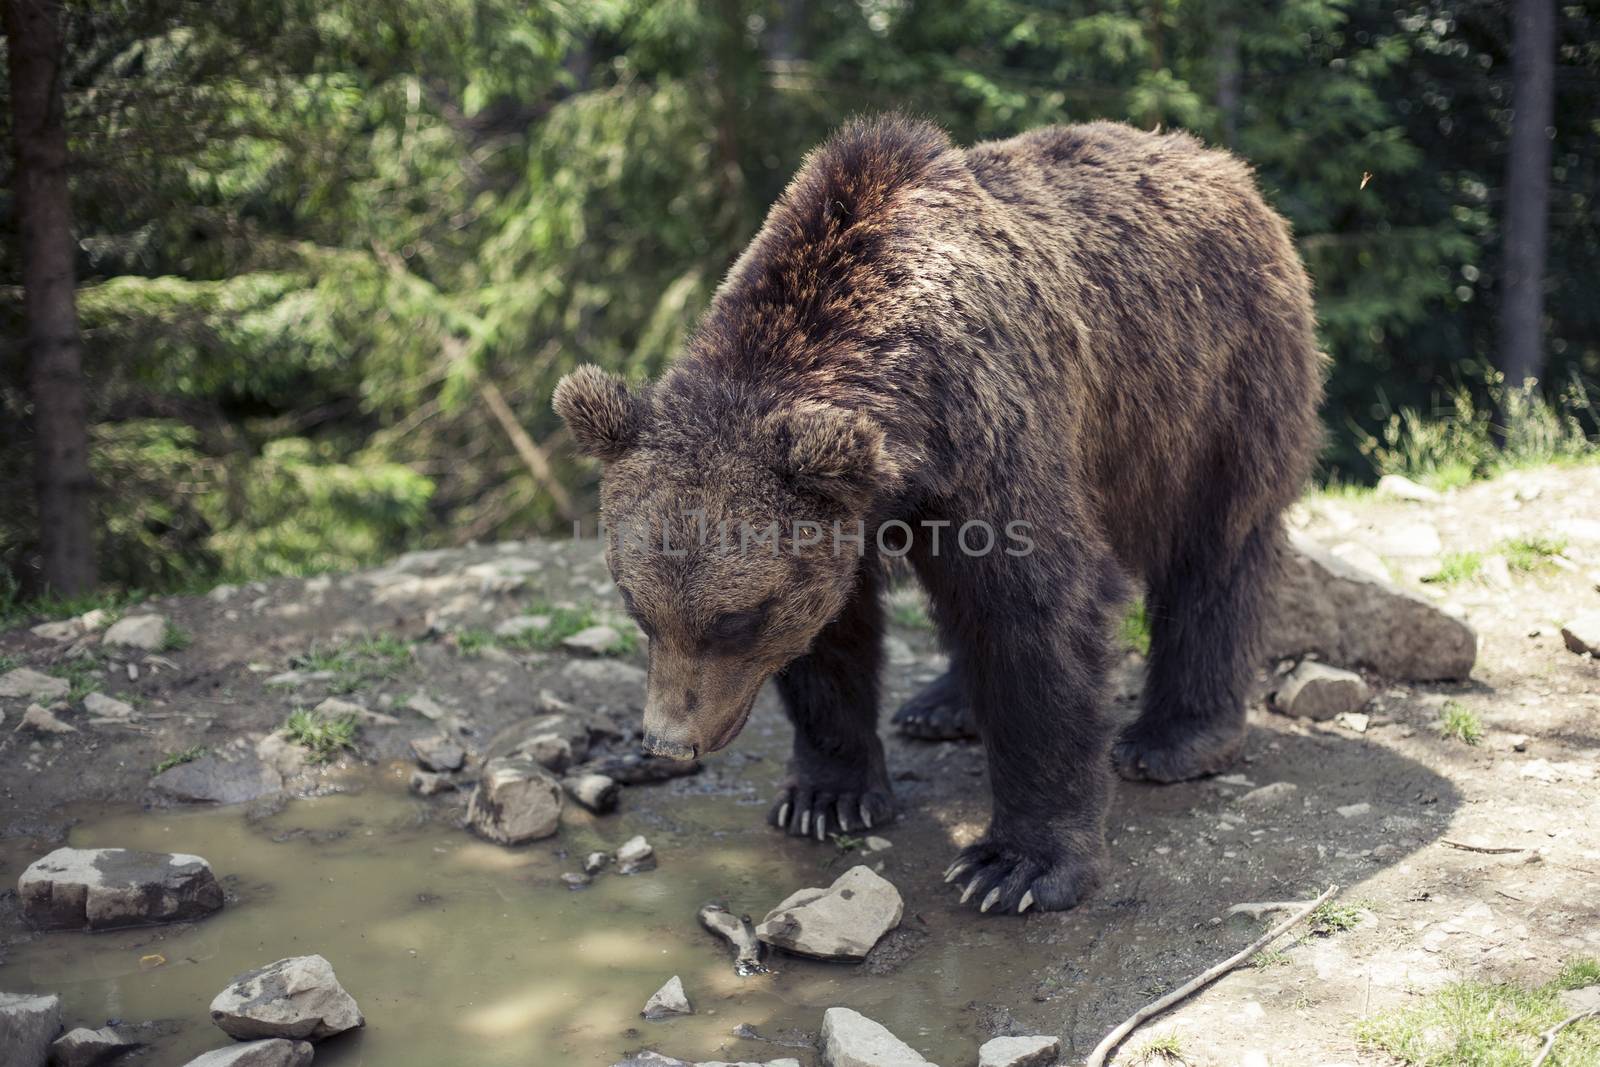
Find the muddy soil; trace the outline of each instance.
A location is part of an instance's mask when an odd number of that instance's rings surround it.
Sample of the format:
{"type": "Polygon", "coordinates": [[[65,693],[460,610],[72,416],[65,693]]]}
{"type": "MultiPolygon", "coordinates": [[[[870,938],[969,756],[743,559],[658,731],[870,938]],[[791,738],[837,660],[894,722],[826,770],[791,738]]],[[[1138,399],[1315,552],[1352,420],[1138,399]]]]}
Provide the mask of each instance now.
{"type": "MultiPolygon", "coordinates": [[[[1390,1062],[1355,1041],[1354,1023],[1460,977],[1543,982],[1569,957],[1600,952],[1600,663],[1564,649],[1559,623],[1600,605],[1600,468],[1535,470],[1450,492],[1440,504],[1310,497],[1292,517],[1314,540],[1370,547],[1398,580],[1464,612],[1483,638],[1471,681],[1426,687],[1378,680],[1367,729],[1289,719],[1253,704],[1250,739],[1232,776],[1169,787],[1119,783],[1111,825],[1111,877],[1095,897],[1070,913],[980,918],[939,877],[955,850],[980,834],[987,812],[986,764],[976,743],[919,743],[884,734],[903,816],[881,833],[894,847],[865,857],[851,840],[818,844],[788,840],[761,825],[790,734],[769,692],[742,737],[698,776],[624,790],[621,814],[596,818],[569,807],[560,837],[511,851],[477,841],[460,829],[462,797],[412,798],[403,789],[408,739],[436,728],[406,705],[424,693],[479,747],[545,687],[595,713],[636,725],[643,659],[464,649],[459,634],[555,601],[614,607],[614,591],[592,544],[529,542],[415,554],[372,573],[273,582],[149,604],[193,637],[182,651],[126,654],[89,644],[77,680],[134,704],[131,724],[92,724],[77,703],[60,716],[78,732],[57,737],[17,728],[26,701],[0,703],[0,885],[57,843],[162,848],[208,855],[231,893],[225,914],[197,925],[108,934],[33,934],[20,922],[12,890],[0,900],[0,989],[63,994],[69,1025],[154,1021],[159,1064],[223,1042],[206,1020],[206,1004],[232,974],[289,954],[324,953],[368,1015],[367,1033],[321,1046],[322,1063],[522,1063],[606,1063],[644,1046],[686,1058],[815,1060],[812,1051],[735,1035],[736,1026],[804,1044],[829,1006],[844,1003],[878,1019],[939,1064],[973,1063],[978,1043],[999,1033],[1060,1033],[1066,1062],[1076,1062],[1123,1016],[1254,939],[1263,921],[1222,915],[1234,903],[1311,897],[1331,883],[1363,910],[1354,928],[1302,939],[1261,966],[1238,971],[1132,1039],[1124,1063],[1148,1034],[1178,1033],[1189,1063],[1357,1064],[1390,1062]],[[291,784],[303,795],[280,810],[153,807],[145,783],[167,753],[263,736],[331,688],[402,721],[363,727],[357,753],[291,784]],[[758,916],[794,887],[824,883],[853,862],[877,863],[906,897],[905,923],[862,965],[783,960],[775,975],[736,979],[723,948],[697,927],[695,908],[713,898],[758,916]],[[413,641],[409,660],[384,676],[268,686],[310,649],[378,633],[413,641]],[[1454,584],[1422,583],[1446,552],[1494,553],[1505,540],[1554,534],[1561,553],[1499,583],[1493,572],[1454,584]],[[560,880],[590,847],[614,847],[635,832],[650,836],[662,858],[658,870],[569,893],[560,880]],[[657,1024],[637,1018],[646,996],[679,973],[700,1014],[657,1024]],[[1451,700],[1481,719],[1486,733],[1476,746],[1440,734],[1441,709],[1451,700]],[[1238,802],[1254,785],[1295,784],[1289,802],[1260,810],[1238,802]]],[[[934,635],[897,610],[886,686],[888,709],[941,669],[934,635]]],[[[0,636],[0,658],[45,670],[64,669],[70,645],[21,631],[0,636]]],[[[1133,715],[1141,663],[1131,652],[1119,675],[1115,714],[1133,715]]]]}

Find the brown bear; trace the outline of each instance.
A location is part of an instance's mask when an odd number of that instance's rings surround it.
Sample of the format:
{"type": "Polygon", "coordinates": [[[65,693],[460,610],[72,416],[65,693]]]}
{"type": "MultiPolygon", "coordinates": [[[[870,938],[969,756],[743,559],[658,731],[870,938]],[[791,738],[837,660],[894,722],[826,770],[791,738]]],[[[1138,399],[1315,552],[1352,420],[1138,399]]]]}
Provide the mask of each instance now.
{"type": "Polygon", "coordinates": [[[741,731],[762,683],[773,676],[795,733],[791,773],[768,819],[793,835],[872,828],[895,814],[877,720],[885,557],[904,557],[925,587],[952,667],[917,707],[971,710],[988,755],[993,817],[983,839],[961,851],[947,873],[984,910],[1068,909],[1094,886],[1102,869],[1111,766],[1127,777],[1167,782],[1218,772],[1241,746],[1254,638],[1279,545],[1279,513],[1302,489],[1319,442],[1320,367],[1309,284],[1282,219],[1264,203],[1245,164],[1182,133],[1156,134],[1106,122],[1047,128],[962,150],[928,122],[891,117],[853,121],[813,152],[728,275],[682,355],[659,382],[633,392],[616,376],[584,366],[560,382],[553,401],[582,451],[607,463],[601,493],[609,564],[627,608],[649,638],[646,748],[686,759],[723,748],[741,731]],[[1144,584],[1153,640],[1141,715],[1115,738],[1102,708],[1114,616],[1137,582],[1144,584]]]}

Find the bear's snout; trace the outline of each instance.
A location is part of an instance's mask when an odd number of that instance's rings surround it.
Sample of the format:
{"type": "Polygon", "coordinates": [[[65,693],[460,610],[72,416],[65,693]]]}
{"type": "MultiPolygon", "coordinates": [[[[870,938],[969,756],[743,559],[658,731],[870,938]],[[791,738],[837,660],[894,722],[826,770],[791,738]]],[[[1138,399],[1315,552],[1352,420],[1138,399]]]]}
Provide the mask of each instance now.
{"type": "Polygon", "coordinates": [[[642,747],[646,754],[682,761],[693,760],[697,754],[695,746],[664,738],[647,731],[642,742],[642,747]]]}

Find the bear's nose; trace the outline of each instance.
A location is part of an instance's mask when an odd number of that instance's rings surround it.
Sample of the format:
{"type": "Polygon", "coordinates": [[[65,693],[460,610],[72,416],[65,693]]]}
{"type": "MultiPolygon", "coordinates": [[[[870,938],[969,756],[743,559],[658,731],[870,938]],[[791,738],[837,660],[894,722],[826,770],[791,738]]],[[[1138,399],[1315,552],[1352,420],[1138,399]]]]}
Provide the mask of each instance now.
{"type": "Polygon", "coordinates": [[[647,731],[643,737],[642,748],[649,755],[659,756],[681,761],[692,761],[697,755],[696,746],[666,739],[647,731]]]}

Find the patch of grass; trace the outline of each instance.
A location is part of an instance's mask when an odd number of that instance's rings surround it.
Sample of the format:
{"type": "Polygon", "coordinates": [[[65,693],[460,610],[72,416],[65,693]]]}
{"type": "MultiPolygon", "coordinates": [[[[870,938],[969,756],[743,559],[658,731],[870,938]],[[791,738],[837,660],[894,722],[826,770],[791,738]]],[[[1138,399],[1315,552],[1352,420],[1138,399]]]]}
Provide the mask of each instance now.
{"type": "Polygon", "coordinates": [[[1445,701],[1441,711],[1439,726],[1442,736],[1458,740],[1470,746],[1476,746],[1484,737],[1484,727],[1481,719],[1477,714],[1455,700],[1445,701]]]}
{"type": "Polygon", "coordinates": [[[1498,547],[1499,552],[1504,555],[1510,569],[1525,573],[1535,573],[1552,567],[1551,559],[1562,554],[1568,546],[1567,538],[1557,535],[1526,535],[1502,541],[1498,547]]]}
{"type": "Polygon", "coordinates": [[[1560,990],[1571,990],[1583,988],[1592,985],[1600,984],[1600,960],[1593,958],[1574,958],[1566,962],[1554,982],[1560,990]]]}
{"type": "Polygon", "coordinates": [[[334,676],[327,685],[331,693],[352,693],[376,682],[399,676],[411,662],[411,645],[395,635],[382,634],[326,646],[312,645],[306,653],[291,660],[291,667],[310,672],[331,672],[334,676]]]}
{"type": "Polygon", "coordinates": [[[1290,959],[1286,950],[1268,950],[1257,955],[1252,962],[1252,966],[1257,969],[1266,969],[1288,965],[1290,959]]]}
{"type": "Polygon", "coordinates": [[[117,591],[109,590],[67,598],[52,596],[23,600],[10,589],[0,588],[0,629],[9,629],[41,622],[74,617],[95,609],[105,610],[108,615],[107,626],[121,617],[128,608],[145,600],[153,594],[140,590],[117,591]]]}
{"type": "Polygon", "coordinates": [[[182,750],[170,752],[154,765],[153,773],[158,775],[174,767],[194,761],[204,755],[209,751],[206,745],[195,745],[182,750]]]}
{"type": "Polygon", "coordinates": [[[1132,605],[1124,616],[1119,627],[1119,639],[1125,647],[1147,656],[1149,652],[1151,640],[1150,624],[1145,603],[1141,599],[1132,605]]]}
{"type": "Polygon", "coordinates": [[[314,763],[324,763],[336,758],[341,750],[354,750],[358,724],[353,715],[327,717],[303,708],[297,708],[290,714],[283,727],[284,733],[290,740],[306,749],[314,763]]]}
{"type": "MultiPolygon", "coordinates": [[[[1425,998],[1423,1002],[1381,1013],[1358,1024],[1356,1037],[1367,1046],[1381,1050],[1414,1067],[1525,1067],[1542,1044],[1541,1033],[1571,1014],[1560,1002],[1561,978],[1536,988],[1468,981],[1454,983],[1425,998]]],[[[1600,1064],[1600,1019],[1592,1018],[1569,1026],[1560,1033],[1547,1065],[1600,1064]]],[[[1581,972],[1586,967],[1599,968],[1592,960],[1575,962],[1581,972]]]]}
{"type": "Polygon", "coordinates": [[[193,643],[193,635],[184,628],[169,623],[163,635],[161,651],[166,652],[178,652],[187,648],[193,643]]]}
{"type": "Polygon", "coordinates": [[[1186,1064],[1183,1053],[1182,1041],[1175,1030],[1165,1035],[1154,1037],[1139,1046],[1133,1053],[1133,1062],[1140,1065],[1161,1064],[1186,1064]]]}
{"type": "Polygon", "coordinates": [[[1311,912],[1306,921],[1310,934],[1317,936],[1328,936],[1336,932],[1343,932],[1352,929],[1360,923],[1365,905],[1361,902],[1330,900],[1311,912]]]}
{"type": "Polygon", "coordinates": [[[908,629],[924,631],[932,630],[933,626],[923,604],[918,600],[897,598],[890,601],[889,617],[892,623],[897,626],[908,629]]]}
{"type": "Polygon", "coordinates": [[[66,698],[69,702],[76,703],[91,693],[98,690],[104,675],[103,666],[99,659],[92,656],[82,656],[69,659],[53,666],[49,670],[50,674],[68,681],[71,687],[66,698]]]}
{"type": "Polygon", "coordinates": [[[1472,580],[1478,575],[1482,565],[1482,557],[1478,552],[1450,552],[1443,556],[1438,570],[1421,578],[1422,582],[1444,584],[1456,584],[1472,580]]]}
{"type": "Polygon", "coordinates": [[[638,650],[639,637],[631,622],[620,620],[590,605],[575,607],[559,607],[539,605],[526,608],[524,615],[545,615],[550,621],[548,626],[505,636],[498,636],[485,629],[468,629],[455,632],[455,640],[459,651],[466,656],[477,656],[490,646],[519,651],[549,651],[558,648],[563,640],[593,626],[608,625],[615,628],[621,639],[603,655],[626,656],[638,650]]]}
{"type": "Polygon", "coordinates": [[[8,655],[0,655],[0,674],[6,673],[19,667],[24,663],[20,658],[8,655]]]}
{"type": "Polygon", "coordinates": [[[856,837],[841,832],[830,835],[836,847],[841,854],[849,853],[858,849],[864,845],[864,838],[856,837]]]}

